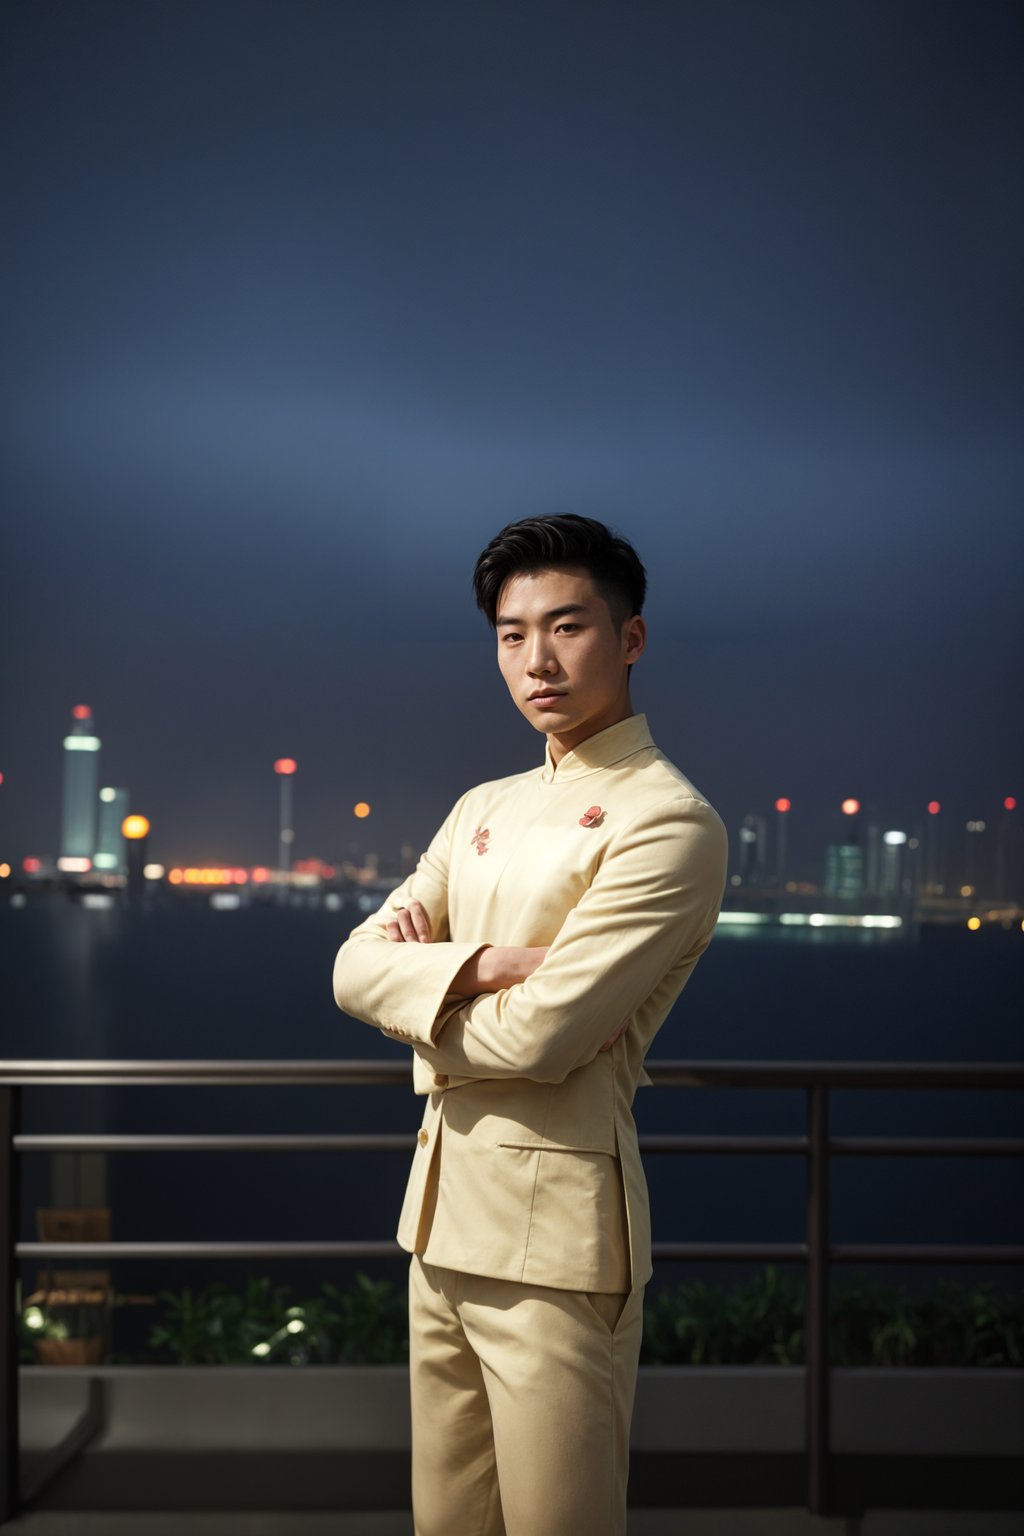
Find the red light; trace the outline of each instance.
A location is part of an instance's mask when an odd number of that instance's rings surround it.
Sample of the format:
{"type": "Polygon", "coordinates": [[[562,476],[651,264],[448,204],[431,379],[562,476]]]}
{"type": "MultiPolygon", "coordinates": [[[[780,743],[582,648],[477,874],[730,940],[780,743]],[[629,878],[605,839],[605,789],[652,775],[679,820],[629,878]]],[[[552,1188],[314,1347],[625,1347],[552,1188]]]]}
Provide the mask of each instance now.
{"type": "Polygon", "coordinates": [[[91,707],[81,704],[73,707],[72,713],[73,718],[83,720],[91,717],[91,707]]]}
{"type": "Polygon", "coordinates": [[[274,771],[280,775],[293,775],[297,770],[297,764],[295,760],[290,758],[282,758],[274,761],[274,771]]]}
{"type": "Polygon", "coordinates": [[[791,802],[788,798],[780,797],[775,802],[775,808],[777,812],[785,813],[791,810],[791,802]]]}
{"type": "Polygon", "coordinates": [[[34,873],[39,871],[41,867],[41,860],[36,857],[27,857],[23,859],[23,871],[30,873],[34,873]]]}
{"type": "MultiPolygon", "coordinates": [[[[1003,806],[1005,810],[1010,811],[1015,810],[1017,803],[1015,797],[1009,796],[1004,799],[1003,806]]],[[[0,775],[0,783],[2,783],[2,775],[0,775]]]]}
{"type": "Polygon", "coordinates": [[[842,802],[841,809],[843,814],[851,816],[857,814],[860,809],[860,802],[851,797],[846,799],[842,802]]]}
{"type": "Polygon", "coordinates": [[[930,815],[935,815],[939,814],[941,808],[939,800],[932,800],[928,802],[927,810],[930,815]]]}
{"type": "Polygon", "coordinates": [[[270,877],[270,873],[268,869],[264,867],[257,867],[252,870],[252,879],[254,883],[264,883],[268,881],[270,877]]]}
{"type": "Polygon", "coordinates": [[[0,772],[0,785],[2,785],[4,781],[4,776],[2,772],[0,772]]]}

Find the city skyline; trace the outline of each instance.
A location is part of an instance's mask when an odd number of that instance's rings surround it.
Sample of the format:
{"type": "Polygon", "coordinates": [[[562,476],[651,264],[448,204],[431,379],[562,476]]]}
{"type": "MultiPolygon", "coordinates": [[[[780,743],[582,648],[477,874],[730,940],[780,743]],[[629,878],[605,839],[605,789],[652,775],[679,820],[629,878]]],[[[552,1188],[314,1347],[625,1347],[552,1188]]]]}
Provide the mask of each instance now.
{"type": "MultiPolygon", "coordinates": [[[[801,811],[789,797],[777,797],[765,807],[751,806],[734,827],[729,825],[731,886],[780,887],[788,882],[813,883],[830,895],[841,894],[845,879],[875,896],[900,892],[901,876],[892,874],[907,852],[922,848],[918,884],[944,894],[972,893],[995,897],[1019,897],[1022,846],[1017,797],[1008,795],[983,818],[972,817],[961,825],[949,807],[933,797],[901,818],[880,819],[877,805],[847,796],[833,809],[833,840],[817,849],[817,868],[801,867],[791,853],[791,827],[801,824],[801,811]],[[845,876],[838,872],[838,849],[844,845],[861,849],[854,873],[847,858],[845,876]]],[[[127,865],[120,827],[124,816],[146,814],[151,829],[153,820],[125,786],[99,786],[102,744],[91,706],[79,702],[72,707],[63,744],[63,770],[59,818],[59,854],[44,848],[22,853],[0,845],[0,867],[31,873],[52,867],[71,875],[91,868],[123,874],[127,865]]],[[[228,868],[290,871],[293,863],[347,866],[381,860],[382,848],[369,845],[373,805],[359,799],[347,813],[366,835],[339,840],[338,830],[314,829],[293,849],[296,759],[277,758],[269,767],[278,784],[276,860],[258,856],[250,849],[237,850],[228,868]]],[[[147,856],[163,868],[214,867],[225,860],[181,859],[162,852],[158,824],[147,856]]],[[[383,857],[384,869],[404,869],[426,843],[405,837],[400,851],[388,848],[383,857]]]]}
{"type": "Polygon", "coordinates": [[[168,863],[274,861],[279,837],[274,760],[295,758],[295,856],[369,837],[380,850],[425,844],[463,789],[540,764],[544,742],[511,702],[469,584],[476,555],[505,522],[530,513],[576,511],[600,517],[633,541],[649,572],[648,647],[633,671],[633,707],[733,831],[783,794],[794,802],[792,860],[817,874],[843,798],[852,794],[898,828],[934,796],[959,820],[988,819],[1020,786],[1024,748],[1020,571],[1024,562],[1024,446],[1021,441],[1024,104],[1018,82],[1024,20],[1018,9],[920,0],[579,6],[274,4],[274,0],[211,0],[202,6],[13,2],[0,11],[0,168],[13,239],[0,248],[0,490],[6,514],[0,836],[7,857],[57,850],[61,724],[75,702],[91,705],[103,743],[102,785],[129,788],[168,863]],[[349,811],[360,800],[374,808],[360,828],[349,811]]]}

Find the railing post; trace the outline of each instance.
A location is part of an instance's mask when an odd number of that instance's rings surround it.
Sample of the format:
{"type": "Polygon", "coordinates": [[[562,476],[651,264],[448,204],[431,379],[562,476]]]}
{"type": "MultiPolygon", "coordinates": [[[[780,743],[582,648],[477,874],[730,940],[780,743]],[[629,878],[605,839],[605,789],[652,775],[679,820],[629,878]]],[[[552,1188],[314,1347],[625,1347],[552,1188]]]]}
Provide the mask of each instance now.
{"type": "Polygon", "coordinates": [[[805,1426],[807,1507],[813,1515],[829,1514],[830,1384],[829,1337],[829,1209],[828,1088],[819,1083],[808,1088],[807,1107],[808,1154],[806,1196],[806,1229],[808,1253],[806,1272],[805,1327],[805,1426]]]}
{"type": "Polygon", "coordinates": [[[20,1235],[20,1176],[13,1140],[20,1127],[21,1091],[17,1085],[0,1088],[0,1306],[2,1313],[0,1324],[0,1382],[3,1388],[0,1403],[0,1524],[13,1519],[21,1512],[19,1438],[19,1320],[17,1306],[17,1265],[15,1251],[20,1235]]]}

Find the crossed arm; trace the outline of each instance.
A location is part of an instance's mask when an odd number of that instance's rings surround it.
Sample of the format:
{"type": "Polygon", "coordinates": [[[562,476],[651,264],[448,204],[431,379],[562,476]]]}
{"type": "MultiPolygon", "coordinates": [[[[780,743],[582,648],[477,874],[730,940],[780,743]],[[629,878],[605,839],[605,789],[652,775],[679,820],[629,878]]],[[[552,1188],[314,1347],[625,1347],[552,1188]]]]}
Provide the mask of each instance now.
{"type": "Polygon", "coordinates": [[[675,795],[638,813],[613,839],[592,883],[568,914],[551,945],[540,951],[449,939],[447,882],[451,836],[461,801],[455,805],[412,874],[378,911],[354,929],[335,957],[334,992],[339,1007],[413,1047],[424,1069],[453,1077],[521,1077],[558,1082],[606,1048],[671,971],[675,996],[713,934],[726,879],[727,835],[714,808],[697,798],[675,795]]]}
{"type": "MultiPolygon", "coordinates": [[[[493,993],[524,982],[543,961],[549,947],[519,947],[487,945],[466,960],[452,980],[448,993],[467,999],[486,993],[493,993]]],[[[429,912],[420,901],[411,898],[408,904],[396,908],[394,917],[385,921],[388,941],[430,943],[432,938],[429,912]]],[[[600,1047],[601,1051],[608,1050],[626,1029],[630,1021],[628,1016],[600,1047]]]]}

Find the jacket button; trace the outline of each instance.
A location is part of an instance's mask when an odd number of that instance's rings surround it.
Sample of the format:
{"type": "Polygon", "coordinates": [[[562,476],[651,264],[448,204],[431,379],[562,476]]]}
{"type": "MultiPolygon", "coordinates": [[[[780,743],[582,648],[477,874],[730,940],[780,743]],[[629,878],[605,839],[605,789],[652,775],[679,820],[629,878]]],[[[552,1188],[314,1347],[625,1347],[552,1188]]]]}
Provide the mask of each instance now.
{"type": "Polygon", "coordinates": [[[433,1078],[434,1087],[441,1088],[447,1087],[449,1079],[448,1074],[436,1073],[433,1078]]]}
{"type": "Polygon", "coordinates": [[[429,1138],[427,1130],[421,1128],[418,1133],[417,1138],[419,1145],[424,1147],[427,1143],[429,1138]]]}

